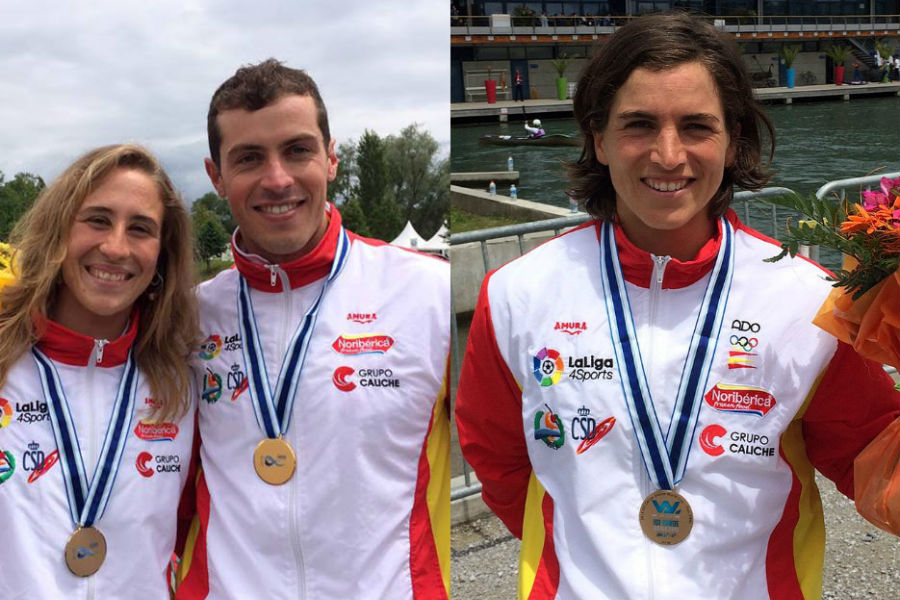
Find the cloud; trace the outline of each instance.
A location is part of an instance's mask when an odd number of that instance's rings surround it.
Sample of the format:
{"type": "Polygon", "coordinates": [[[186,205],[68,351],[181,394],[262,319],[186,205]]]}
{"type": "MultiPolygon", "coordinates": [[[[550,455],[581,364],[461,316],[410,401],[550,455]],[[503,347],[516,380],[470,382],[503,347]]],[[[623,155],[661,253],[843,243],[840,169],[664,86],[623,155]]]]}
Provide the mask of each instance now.
{"type": "Polygon", "coordinates": [[[127,141],[143,143],[157,154],[186,198],[192,200],[211,189],[201,166],[208,153],[204,120],[212,91],[241,65],[275,57],[292,67],[306,69],[316,80],[328,107],[333,136],[338,142],[359,138],[366,128],[387,136],[416,121],[446,148],[449,144],[449,22],[444,5],[393,0],[376,3],[353,0],[339,2],[309,1],[300,3],[286,0],[255,3],[205,0],[128,3],[111,0],[60,2],[53,0],[37,0],[6,7],[0,25],[0,112],[0,170],[8,177],[23,170],[51,180],[82,152],[99,145],[127,141]]]}

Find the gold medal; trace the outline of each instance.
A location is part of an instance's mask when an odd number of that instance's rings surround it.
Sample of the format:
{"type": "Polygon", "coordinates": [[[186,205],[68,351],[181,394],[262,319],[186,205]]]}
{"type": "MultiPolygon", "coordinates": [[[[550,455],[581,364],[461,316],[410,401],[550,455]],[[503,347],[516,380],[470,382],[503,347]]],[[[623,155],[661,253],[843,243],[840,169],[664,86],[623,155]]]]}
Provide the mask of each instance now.
{"type": "Polygon", "coordinates": [[[69,539],[65,547],[65,558],[67,566],[72,573],[79,577],[88,577],[97,572],[105,560],[107,549],[105,538],[100,531],[93,527],[79,527],[69,539]]]}
{"type": "Polygon", "coordinates": [[[650,494],[643,502],[639,511],[639,521],[644,534],[652,541],[661,545],[676,545],[688,537],[693,525],[693,515],[691,507],[685,498],[673,490],[659,490],[650,494]]]}
{"type": "Polygon", "coordinates": [[[296,459],[293,449],[287,441],[280,437],[265,439],[259,443],[254,452],[254,467],[259,477],[265,482],[272,485],[281,485],[291,479],[296,467],[296,459]]]}

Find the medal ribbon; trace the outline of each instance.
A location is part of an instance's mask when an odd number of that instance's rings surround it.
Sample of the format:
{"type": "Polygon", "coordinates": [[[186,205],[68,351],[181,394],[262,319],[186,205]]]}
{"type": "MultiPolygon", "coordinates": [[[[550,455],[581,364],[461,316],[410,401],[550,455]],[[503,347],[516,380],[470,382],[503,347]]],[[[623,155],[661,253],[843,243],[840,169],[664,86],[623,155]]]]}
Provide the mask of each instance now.
{"type": "Polygon", "coordinates": [[[88,486],[82,454],[64,390],[54,364],[38,348],[32,347],[32,353],[39,373],[44,394],[48,404],[50,418],[59,455],[72,521],[80,526],[90,527],[102,517],[109,500],[120,464],[133,416],[138,379],[137,370],[132,351],[129,352],[124,372],[120,380],[98,462],[91,481],[88,486]]]}
{"type": "Polygon", "coordinates": [[[323,298],[329,286],[340,273],[346,263],[350,247],[349,237],[342,226],[338,236],[336,252],[329,274],[316,300],[310,307],[296,329],[285,353],[274,392],[271,388],[265,366],[266,362],[259,336],[248,285],[244,277],[240,278],[238,298],[238,312],[243,348],[244,361],[249,372],[249,389],[257,422],[268,438],[277,438],[286,433],[292,413],[296,392],[309,344],[323,298]]]}
{"type": "Polygon", "coordinates": [[[601,226],[601,276],[608,319],[613,339],[621,385],[645,466],[651,479],[659,489],[670,490],[683,478],[699,413],[723,319],[734,270],[733,228],[726,219],[720,218],[722,242],[707,285],[682,372],[669,428],[664,439],[654,406],[642,360],[632,313],[616,247],[613,225],[606,221],[601,226]]]}

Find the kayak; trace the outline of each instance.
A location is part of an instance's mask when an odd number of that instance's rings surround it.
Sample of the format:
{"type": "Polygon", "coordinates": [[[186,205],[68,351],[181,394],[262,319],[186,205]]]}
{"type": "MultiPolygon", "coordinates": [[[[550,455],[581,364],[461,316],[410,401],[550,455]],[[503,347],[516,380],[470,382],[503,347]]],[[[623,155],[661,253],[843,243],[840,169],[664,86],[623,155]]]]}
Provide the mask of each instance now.
{"type": "Polygon", "coordinates": [[[541,146],[579,146],[583,145],[583,138],[577,135],[567,134],[551,134],[536,138],[525,136],[495,135],[482,135],[479,139],[479,143],[485,145],[518,145],[541,146]]]}

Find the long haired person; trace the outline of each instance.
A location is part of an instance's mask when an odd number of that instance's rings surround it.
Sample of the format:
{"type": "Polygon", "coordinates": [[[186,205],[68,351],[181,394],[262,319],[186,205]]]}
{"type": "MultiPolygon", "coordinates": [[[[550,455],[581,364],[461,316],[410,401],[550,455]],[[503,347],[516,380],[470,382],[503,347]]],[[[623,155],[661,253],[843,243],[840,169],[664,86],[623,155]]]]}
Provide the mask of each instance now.
{"type": "Polygon", "coordinates": [[[742,600],[820,598],[825,527],[813,470],[831,478],[843,494],[853,496],[853,460],[900,412],[900,400],[883,370],[810,323],[831,289],[820,266],[801,259],[767,264],[780,245],[745,226],[730,208],[734,186],[759,190],[770,177],[761,163],[764,133],[773,138],[771,126],[757,105],[738,48],[710,23],[679,13],[634,19],[606,40],[580,79],[573,109],[586,141],[580,159],[570,169],[570,194],[583,202],[594,219],[490,273],[484,282],[470,331],[456,404],[461,449],[482,482],[484,500],[522,542],[519,597],[534,600],[558,598],[600,600],[705,598],[742,600]],[[574,335],[559,323],[580,323],[574,335]]]}
{"type": "Polygon", "coordinates": [[[197,336],[190,221],[169,178],[153,155],[136,145],[114,145],[94,149],[78,159],[45,189],[13,231],[15,281],[0,290],[0,511],[4,552],[1,598],[169,598],[165,570],[175,543],[177,506],[187,475],[193,436],[193,412],[188,359],[197,336]]]}

